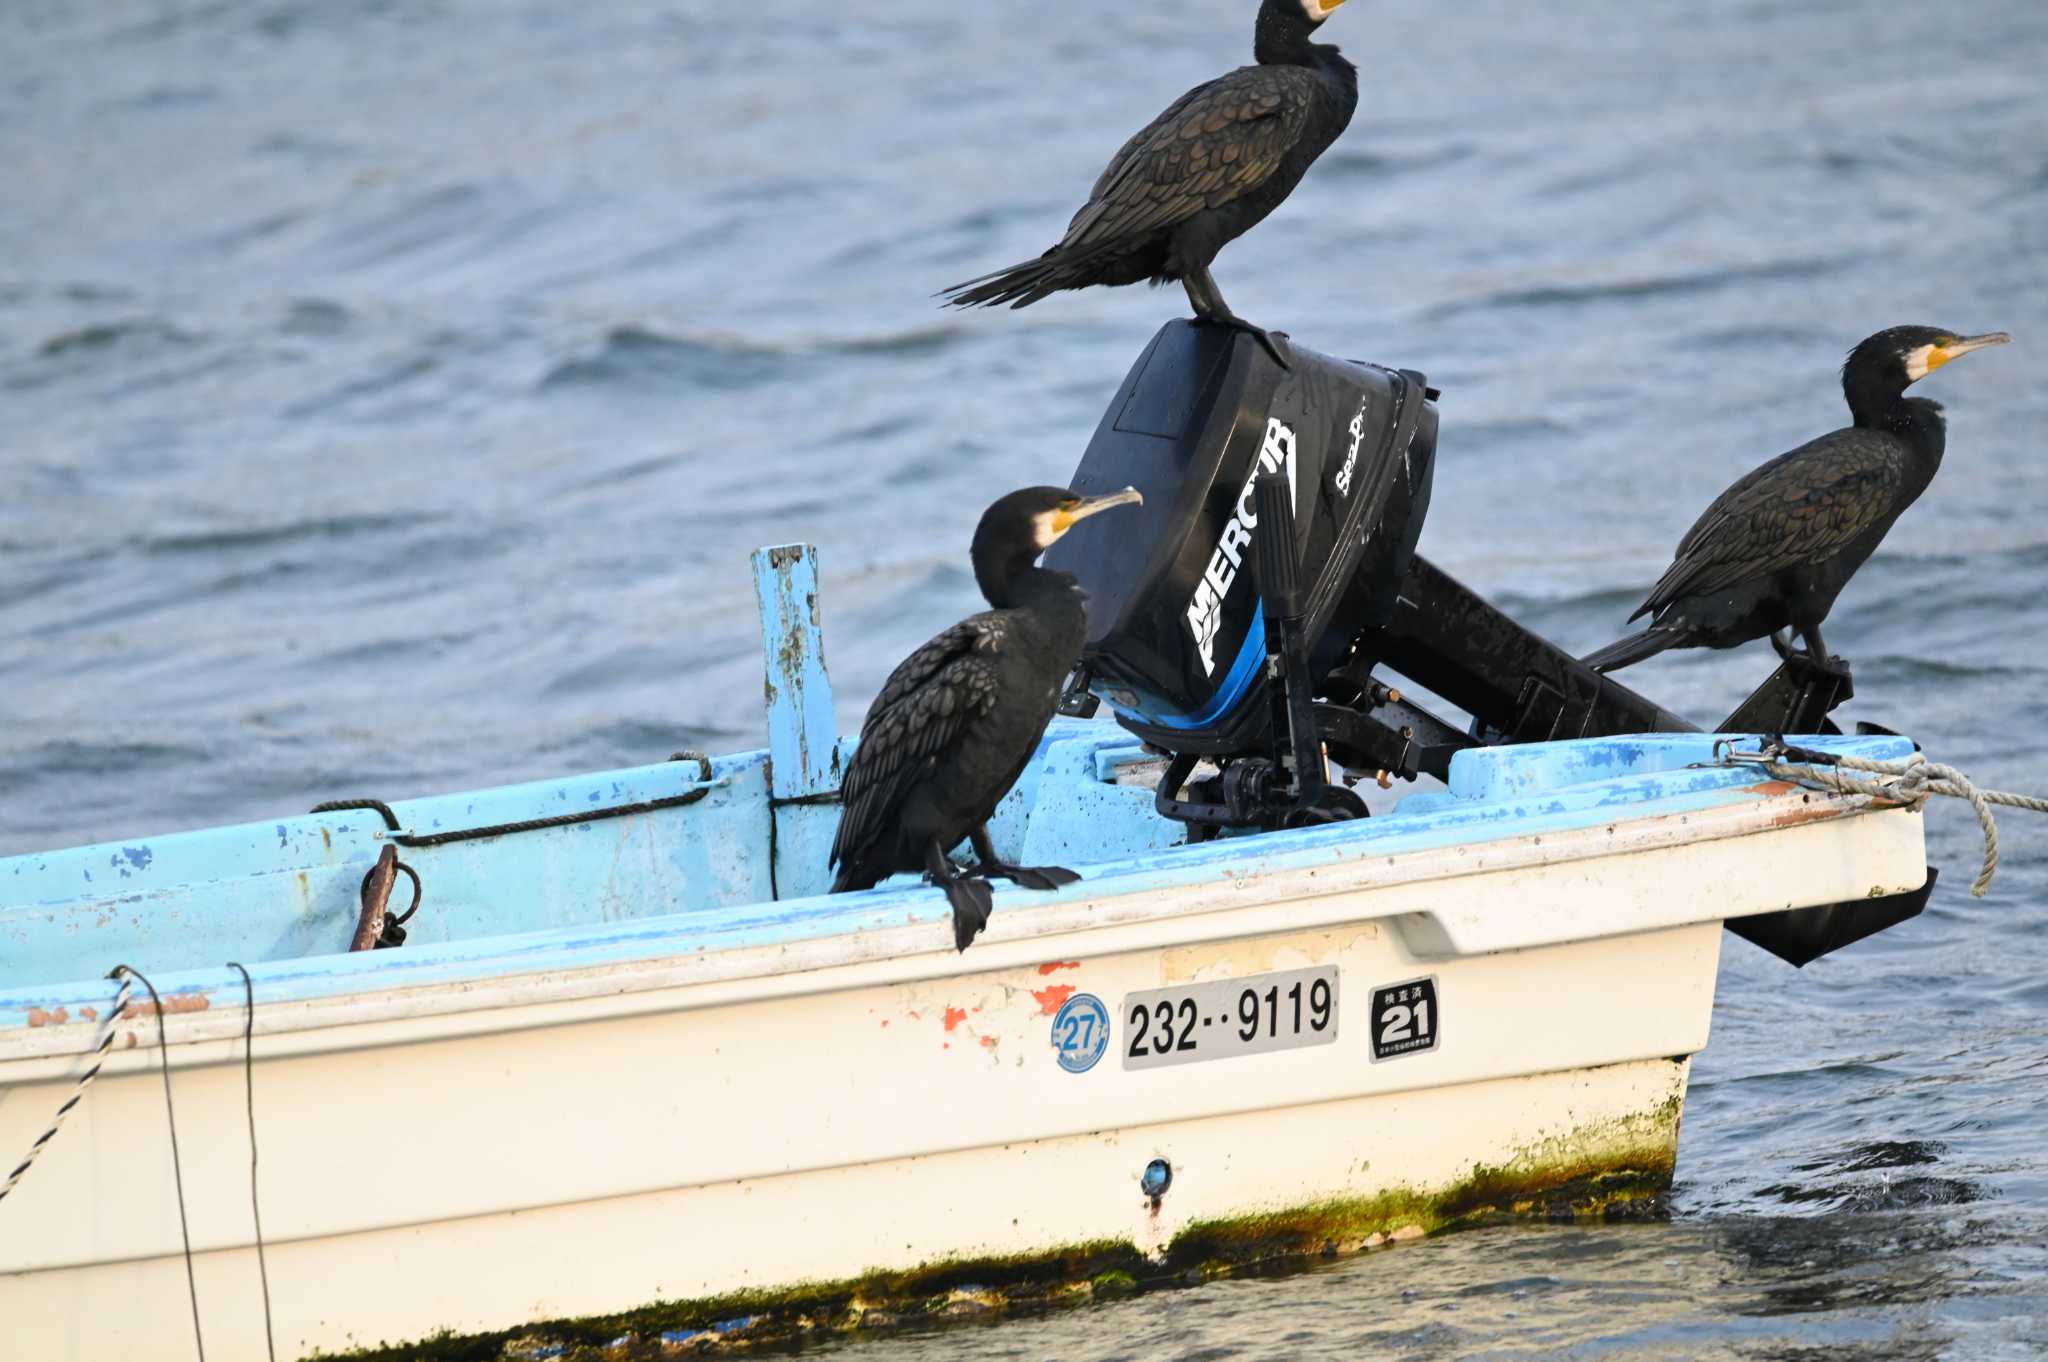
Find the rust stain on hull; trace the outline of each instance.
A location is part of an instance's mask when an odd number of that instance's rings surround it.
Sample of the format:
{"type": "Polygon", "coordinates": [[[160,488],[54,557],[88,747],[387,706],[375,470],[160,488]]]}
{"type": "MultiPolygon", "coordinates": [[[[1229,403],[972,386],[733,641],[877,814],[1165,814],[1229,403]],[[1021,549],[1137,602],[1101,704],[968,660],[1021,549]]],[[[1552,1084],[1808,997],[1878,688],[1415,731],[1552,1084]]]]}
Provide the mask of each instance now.
{"type": "Polygon", "coordinates": [[[1746,792],[1767,797],[1772,797],[1796,792],[1802,788],[1797,783],[1783,780],[1770,780],[1746,787],[1746,792]]]}
{"type": "Polygon", "coordinates": [[[45,1011],[38,1007],[31,1006],[27,1011],[28,1025],[33,1028],[67,1023],[70,1019],[69,1011],[61,1006],[53,1011],[45,1011]]]}

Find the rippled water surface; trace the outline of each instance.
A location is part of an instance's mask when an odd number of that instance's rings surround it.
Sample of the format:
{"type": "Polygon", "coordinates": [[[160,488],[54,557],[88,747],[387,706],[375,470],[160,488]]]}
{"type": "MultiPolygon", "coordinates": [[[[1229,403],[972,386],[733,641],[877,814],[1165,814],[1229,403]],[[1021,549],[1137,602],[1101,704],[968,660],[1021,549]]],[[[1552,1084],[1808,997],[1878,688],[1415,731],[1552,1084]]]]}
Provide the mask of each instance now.
{"type": "MultiPolygon", "coordinates": [[[[340,795],[426,793],[758,743],[760,663],[746,552],[762,542],[816,541],[843,724],[907,647],[977,604],[963,549],[980,508],[1009,486],[1065,479],[1123,371],[1181,294],[1100,290],[1001,315],[939,312],[934,289],[1043,249],[1118,141],[1185,87],[1248,57],[1251,2],[841,5],[9,1],[0,25],[0,853],[272,815],[340,795]]],[[[2048,789],[2048,383],[2048,9],[2027,0],[1936,5],[1357,0],[1325,30],[1363,69],[1359,116],[1290,201],[1218,262],[1232,305],[1321,349],[1422,368],[1445,390],[1437,490],[1424,551],[1549,635],[1581,651],[1608,640],[1702,504],[1742,469],[1845,419],[1833,372],[1854,339],[1908,320],[2016,336],[1925,384],[1952,415],[1945,469],[1836,608],[1828,640],[1858,663],[1855,716],[1890,722],[1992,785],[2048,789]]],[[[2048,1354],[2048,823],[2007,818],[2005,867],[1985,901],[1964,894],[1978,846],[1968,813],[1945,806],[1929,822],[1944,886],[1923,918],[1797,973],[1729,938],[1711,1046],[1699,1059],[1669,1224],[1484,1231],[1328,1267],[849,1349],[889,1357],[2025,1358],[2048,1354]]],[[[1672,707],[1710,721],[1769,668],[1761,649],[1655,659],[1631,679],[1672,707]]]]}

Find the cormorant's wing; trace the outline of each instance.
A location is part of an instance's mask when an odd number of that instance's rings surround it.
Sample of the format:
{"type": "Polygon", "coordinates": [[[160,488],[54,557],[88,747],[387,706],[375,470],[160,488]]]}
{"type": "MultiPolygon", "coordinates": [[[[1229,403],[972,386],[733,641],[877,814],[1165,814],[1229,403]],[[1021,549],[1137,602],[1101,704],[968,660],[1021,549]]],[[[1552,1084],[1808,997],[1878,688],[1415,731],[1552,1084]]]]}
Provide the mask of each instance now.
{"type": "Polygon", "coordinates": [[[829,864],[846,862],[885,831],[913,779],[957,745],[969,723],[993,710],[997,693],[997,662],[1006,637],[1006,622],[1001,612],[987,612],[950,627],[920,647],[892,672],[864,719],[860,740],[840,785],[842,813],[829,864]]]}
{"type": "Polygon", "coordinates": [[[1877,432],[1851,428],[1830,433],[1786,453],[1745,475],[1713,502],[1679,543],[1673,562],[1631,619],[1661,609],[1681,597],[1714,592],[1804,563],[1818,563],[1834,555],[1883,518],[1903,482],[1903,454],[1897,442],[1877,432]]]}
{"type": "Polygon", "coordinates": [[[1087,250],[1182,223],[1200,212],[1234,200],[1262,185],[1277,169],[1304,129],[1315,99],[1317,76],[1302,67],[1246,66],[1190,90],[1122,147],[1098,180],[1087,203],[1076,213],[1058,250],[1087,250]]]}

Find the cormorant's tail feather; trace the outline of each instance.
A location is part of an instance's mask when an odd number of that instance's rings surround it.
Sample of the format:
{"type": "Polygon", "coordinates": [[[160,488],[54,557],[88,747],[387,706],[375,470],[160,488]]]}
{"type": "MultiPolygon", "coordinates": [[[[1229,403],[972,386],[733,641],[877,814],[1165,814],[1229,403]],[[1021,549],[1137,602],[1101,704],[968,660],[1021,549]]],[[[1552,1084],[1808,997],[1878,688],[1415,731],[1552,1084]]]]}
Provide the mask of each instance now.
{"type": "Polygon", "coordinates": [[[853,892],[873,888],[892,873],[869,863],[871,858],[864,854],[865,848],[851,851],[842,856],[839,849],[835,846],[831,862],[837,866],[837,872],[829,893],[853,892]]]}
{"type": "Polygon", "coordinates": [[[1021,308],[1063,289],[1082,287],[1087,284],[1088,262],[1063,255],[1057,247],[1042,256],[940,290],[948,305],[961,307],[1009,305],[1014,308],[1021,308]]]}
{"type": "Polygon", "coordinates": [[[1582,663],[1597,672],[1605,673],[1634,664],[1680,644],[1684,635],[1679,631],[1654,626],[1649,629],[1624,637],[1582,658],[1582,663]]]}

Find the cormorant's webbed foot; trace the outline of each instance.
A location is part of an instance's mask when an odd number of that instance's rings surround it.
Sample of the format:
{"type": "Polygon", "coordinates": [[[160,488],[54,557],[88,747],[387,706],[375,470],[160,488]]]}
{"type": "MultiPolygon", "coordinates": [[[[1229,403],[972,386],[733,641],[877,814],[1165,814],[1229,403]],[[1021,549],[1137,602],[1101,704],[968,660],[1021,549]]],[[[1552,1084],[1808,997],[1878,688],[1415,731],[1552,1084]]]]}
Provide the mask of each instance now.
{"type": "Polygon", "coordinates": [[[1271,333],[1236,316],[1227,305],[1205,266],[1183,274],[1182,281],[1198,322],[1223,326],[1242,331],[1254,336],[1283,370],[1291,370],[1291,361],[1283,346],[1284,333],[1271,333]]]}
{"type": "Polygon", "coordinates": [[[1787,663],[1793,663],[1804,674],[1808,685],[1823,680],[1836,681],[1848,679],[1849,669],[1846,660],[1832,656],[1821,635],[1819,626],[1800,626],[1799,632],[1805,645],[1804,652],[1787,656],[1787,663]]]}
{"type": "Polygon", "coordinates": [[[1051,891],[1079,881],[1081,877],[1075,872],[1058,866],[1028,867],[1007,865],[998,862],[980,865],[974,873],[986,877],[998,877],[1008,879],[1022,887],[1044,891],[1051,891]]]}
{"type": "Polygon", "coordinates": [[[928,844],[926,856],[926,880],[944,890],[952,910],[956,949],[962,952],[984,928],[992,911],[992,892],[986,880],[954,865],[935,841],[928,844]]]}
{"type": "Polygon", "coordinates": [[[1292,365],[1284,344],[1285,333],[1271,332],[1234,315],[1226,313],[1221,315],[1197,315],[1197,322],[1222,326],[1247,333],[1256,339],[1283,370],[1291,370],[1292,365]]]}
{"type": "Polygon", "coordinates": [[[1782,661],[1789,662],[1799,655],[1792,642],[1788,631],[1781,629],[1771,633],[1768,637],[1771,644],[1782,661]]]}
{"type": "Polygon", "coordinates": [[[985,878],[1005,878],[1022,887],[1042,891],[1052,891],[1079,881],[1081,877],[1076,872],[1057,866],[1029,867],[1010,865],[1001,861],[996,854],[985,828],[976,828],[970,838],[978,863],[970,873],[985,878]]]}
{"type": "Polygon", "coordinates": [[[1845,658],[1824,655],[1817,659],[1806,650],[1794,650],[1785,655],[1785,662],[1802,684],[1815,684],[1825,681],[1837,681],[1850,678],[1850,666],[1845,658]]]}

